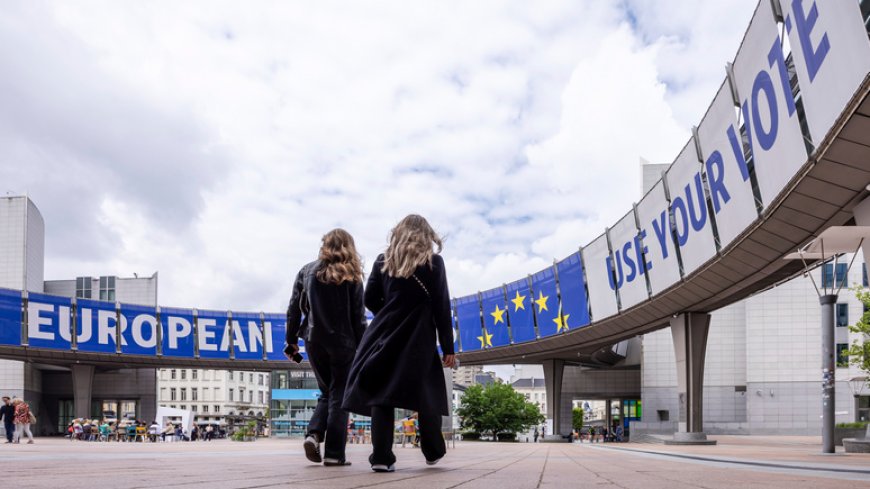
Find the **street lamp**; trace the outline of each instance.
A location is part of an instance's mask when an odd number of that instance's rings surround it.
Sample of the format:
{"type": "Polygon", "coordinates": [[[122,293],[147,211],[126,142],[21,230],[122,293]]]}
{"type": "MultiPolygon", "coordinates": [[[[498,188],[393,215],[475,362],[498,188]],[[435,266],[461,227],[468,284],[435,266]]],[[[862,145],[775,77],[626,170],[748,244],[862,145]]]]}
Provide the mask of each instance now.
{"type": "Polygon", "coordinates": [[[850,252],[854,254],[846,269],[846,277],[865,239],[870,243],[870,226],[831,226],[802,248],[786,256],[785,259],[803,261],[805,274],[809,276],[818,294],[821,307],[822,326],[822,425],[823,453],[834,453],[835,393],[835,325],[834,316],[837,297],[845,282],[845,277],[840,280],[837,273],[836,266],[841,254],[850,252]],[[834,259],[830,292],[823,273],[822,288],[820,291],[810,271],[811,267],[807,260],[817,260],[824,263],[834,259]]]}

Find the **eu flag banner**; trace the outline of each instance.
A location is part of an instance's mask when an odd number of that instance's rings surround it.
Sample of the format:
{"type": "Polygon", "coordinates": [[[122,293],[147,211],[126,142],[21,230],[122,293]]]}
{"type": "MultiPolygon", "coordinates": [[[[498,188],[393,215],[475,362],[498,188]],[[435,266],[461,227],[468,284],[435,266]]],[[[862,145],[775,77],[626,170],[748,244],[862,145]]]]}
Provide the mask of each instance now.
{"type": "Polygon", "coordinates": [[[537,320],[538,330],[541,337],[554,335],[568,329],[567,322],[570,318],[560,315],[560,307],[556,285],[555,273],[553,267],[549,267],[532,275],[532,288],[534,295],[533,304],[537,320]]]}
{"type": "Polygon", "coordinates": [[[486,346],[496,347],[510,345],[510,339],[507,309],[503,287],[483,291],[481,295],[483,311],[483,317],[486,339],[486,346]]]}
{"type": "Polygon", "coordinates": [[[64,350],[71,350],[71,299],[63,297],[52,296],[38,293],[28,293],[28,320],[27,327],[28,343],[30,347],[64,350]]]}
{"type": "Polygon", "coordinates": [[[456,312],[462,350],[464,352],[479,350],[484,347],[485,341],[481,325],[480,308],[479,299],[477,295],[466,296],[456,299],[456,312]]]}
{"type": "Polygon", "coordinates": [[[122,353],[138,355],[155,355],[157,350],[158,330],[156,308],[152,306],[146,306],[126,304],[121,304],[121,344],[122,353]]]}
{"type": "Polygon", "coordinates": [[[263,358],[264,345],[263,334],[260,325],[260,313],[232,312],[232,332],[234,359],[257,360],[263,358]]]}
{"type": "Polygon", "coordinates": [[[521,279],[506,285],[508,314],[512,341],[516,343],[531,341],[536,339],[535,322],[533,309],[534,303],[530,288],[528,279],[521,279]]]}
{"type": "Polygon", "coordinates": [[[564,332],[571,328],[576,328],[590,324],[589,309],[580,254],[575,253],[556,264],[557,270],[564,328],[564,332]]]}
{"type": "Polygon", "coordinates": [[[115,303],[85,299],[77,299],[76,336],[77,347],[79,351],[107,353],[116,353],[117,316],[115,303]]]}
{"type": "Polygon", "coordinates": [[[0,289],[0,344],[17,346],[21,344],[22,297],[20,291],[4,289],[0,289]]]}
{"type": "Polygon", "coordinates": [[[162,340],[161,344],[163,356],[187,358],[194,358],[194,352],[193,311],[190,309],[168,308],[161,308],[160,316],[160,320],[162,331],[162,340]]]}

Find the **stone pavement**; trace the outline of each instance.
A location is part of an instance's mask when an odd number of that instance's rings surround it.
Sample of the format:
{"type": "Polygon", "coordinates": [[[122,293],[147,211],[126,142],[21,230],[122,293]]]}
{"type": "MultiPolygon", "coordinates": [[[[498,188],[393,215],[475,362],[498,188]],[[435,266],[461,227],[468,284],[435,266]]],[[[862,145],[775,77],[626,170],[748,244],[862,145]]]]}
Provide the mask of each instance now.
{"type": "Polygon", "coordinates": [[[807,438],[719,437],[720,445],[713,447],[667,447],[659,445],[620,444],[615,445],[460,442],[438,466],[428,467],[417,449],[397,447],[398,470],[391,474],[373,474],[366,463],[369,445],[348,445],[348,458],[355,464],[350,467],[327,468],[307,463],[301,449],[301,440],[262,439],[250,444],[227,441],[188,443],[88,443],[41,438],[33,445],[0,445],[0,472],[4,486],[16,488],[181,488],[198,487],[221,488],[359,488],[364,487],[445,489],[450,488],[643,488],[781,488],[870,487],[870,455],[858,454],[820,456],[818,439],[807,438]],[[761,463],[766,465],[746,465],[734,461],[761,463]]]}

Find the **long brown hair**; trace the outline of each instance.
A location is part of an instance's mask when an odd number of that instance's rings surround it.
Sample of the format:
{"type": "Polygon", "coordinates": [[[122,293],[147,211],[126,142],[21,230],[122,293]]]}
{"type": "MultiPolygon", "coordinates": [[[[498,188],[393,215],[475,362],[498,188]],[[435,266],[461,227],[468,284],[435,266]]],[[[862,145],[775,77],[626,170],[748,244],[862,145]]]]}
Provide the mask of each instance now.
{"type": "Polygon", "coordinates": [[[361,282],[363,278],[363,272],[361,260],[357,252],[353,238],[350,233],[341,228],[337,228],[330,231],[323,236],[318,258],[321,263],[321,267],[316,273],[317,278],[321,283],[341,284],[347,281],[352,282],[361,282]]]}
{"type": "Polygon", "coordinates": [[[411,276],[417,267],[423,264],[428,264],[431,268],[433,255],[441,252],[443,245],[442,240],[430,225],[426,219],[419,215],[411,214],[403,219],[391,230],[388,247],[386,251],[382,271],[394,277],[407,278],[411,276]]]}

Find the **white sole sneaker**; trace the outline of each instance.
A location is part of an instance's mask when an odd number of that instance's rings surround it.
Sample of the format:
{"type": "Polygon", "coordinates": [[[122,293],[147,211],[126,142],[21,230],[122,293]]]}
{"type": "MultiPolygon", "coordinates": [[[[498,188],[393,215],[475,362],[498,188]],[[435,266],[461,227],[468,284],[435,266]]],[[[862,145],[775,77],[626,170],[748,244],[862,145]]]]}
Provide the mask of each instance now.
{"type": "Polygon", "coordinates": [[[321,456],[319,444],[314,437],[308,436],[303,443],[303,447],[305,451],[306,458],[310,461],[314,463],[320,463],[323,461],[321,456]]]}
{"type": "Polygon", "coordinates": [[[375,472],[394,472],[395,470],[395,464],[385,465],[387,464],[376,464],[371,466],[372,470],[375,472]]]}
{"type": "Polygon", "coordinates": [[[443,458],[443,456],[437,459],[433,460],[427,460],[426,463],[427,465],[432,466],[433,466],[439,463],[443,458]]]}

